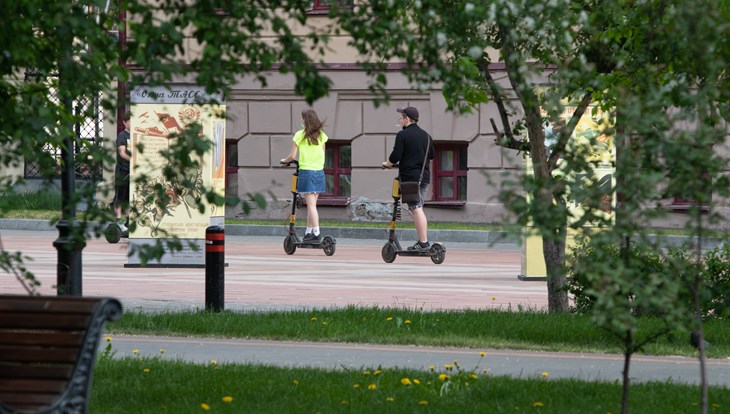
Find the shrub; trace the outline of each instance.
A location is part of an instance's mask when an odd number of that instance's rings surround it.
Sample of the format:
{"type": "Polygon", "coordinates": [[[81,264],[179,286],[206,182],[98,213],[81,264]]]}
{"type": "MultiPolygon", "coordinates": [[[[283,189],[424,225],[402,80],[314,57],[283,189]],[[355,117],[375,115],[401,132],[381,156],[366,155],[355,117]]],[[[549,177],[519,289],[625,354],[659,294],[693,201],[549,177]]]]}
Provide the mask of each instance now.
{"type": "MultiPolygon", "coordinates": [[[[587,313],[593,309],[596,298],[591,292],[602,289],[601,283],[606,284],[606,278],[593,278],[590,272],[595,272],[596,263],[607,263],[604,271],[609,272],[628,262],[642,275],[649,279],[653,277],[675,277],[681,281],[683,288],[679,291],[678,306],[684,306],[689,310],[694,309],[691,289],[697,270],[697,265],[686,248],[673,249],[664,254],[647,245],[632,243],[626,256],[622,256],[621,248],[616,244],[607,244],[584,242],[573,249],[568,265],[568,282],[565,289],[574,297],[574,311],[578,313],[587,313]]],[[[730,245],[724,244],[703,254],[699,271],[701,282],[700,300],[702,312],[704,317],[727,318],[730,314],[730,245]]],[[[662,316],[638,306],[633,309],[634,314],[662,316]]]]}

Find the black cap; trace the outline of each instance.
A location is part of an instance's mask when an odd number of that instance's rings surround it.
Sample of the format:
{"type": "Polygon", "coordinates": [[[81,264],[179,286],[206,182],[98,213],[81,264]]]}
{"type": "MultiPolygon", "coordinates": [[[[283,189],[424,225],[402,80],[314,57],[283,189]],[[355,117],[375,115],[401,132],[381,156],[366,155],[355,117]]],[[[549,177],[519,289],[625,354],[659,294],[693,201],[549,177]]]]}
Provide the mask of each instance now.
{"type": "Polygon", "coordinates": [[[407,107],[405,108],[399,108],[398,107],[397,112],[402,113],[409,117],[412,120],[416,122],[419,120],[419,114],[418,110],[414,107],[407,107]]]}

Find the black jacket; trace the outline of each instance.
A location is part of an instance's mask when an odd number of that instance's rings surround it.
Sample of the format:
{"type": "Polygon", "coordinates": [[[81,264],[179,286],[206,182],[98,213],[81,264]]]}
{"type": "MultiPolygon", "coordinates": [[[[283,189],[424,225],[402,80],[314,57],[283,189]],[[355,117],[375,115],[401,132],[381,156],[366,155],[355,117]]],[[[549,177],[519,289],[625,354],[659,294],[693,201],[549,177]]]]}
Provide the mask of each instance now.
{"type": "MultiPolygon", "coordinates": [[[[435,154],[433,143],[428,134],[416,124],[410,124],[398,132],[393,149],[389,157],[389,161],[394,164],[399,164],[399,173],[402,181],[418,181],[421,171],[426,149],[428,142],[428,160],[432,160],[435,154]]],[[[430,162],[427,161],[422,183],[430,183],[430,162]]]]}

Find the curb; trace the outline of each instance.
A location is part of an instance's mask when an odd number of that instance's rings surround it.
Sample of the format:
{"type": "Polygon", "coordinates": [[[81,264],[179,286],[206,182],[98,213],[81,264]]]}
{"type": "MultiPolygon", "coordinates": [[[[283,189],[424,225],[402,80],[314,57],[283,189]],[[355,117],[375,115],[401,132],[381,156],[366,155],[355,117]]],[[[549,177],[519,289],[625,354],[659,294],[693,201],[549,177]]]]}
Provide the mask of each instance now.
{"type": "MultiPolygon", "coordinates": [[[[429,231],[429,238],[434,241],[449,242],[479,243],[490,244],[504,243],[514,245],[519,243],[518,238],[508,232],[469,230],[443,230],[435,229],[429,231]]],[[[352,239],[387,240],[387,223],[383,223],[383,228],[322,227],[322,232],[335,238],[352,239]]],[[[288,224],[276,225],[260,225],[228,224],[224,226],[226,234],[233,236],[259,236],[284,237],[288,230],[288,224]]],[[[51,231],[57,230],[54,224],[46,220],[14,219],[0,219],[0,230],[51,231]]],[[[409,240],[417,238],[415,229],[398,229],[397,233],[400,240],[409,240]]],[[[298,226],[297,230],[303,232],[303,228],[298,226]]]]}
{"type": "MultiPolygon", "coordinates": [[[[508,232],[467,230],[429,230],[429,239],[434,241],[449,242],[479,243],[492,244],[499,243],[516,244],[520,242],[508,232]]],[[[359,228],[337,227],[323,227],[321,232],[335,238],[352,239],[366,239],[383,240],[387,239],[387,229],[384,224],[383,228],[359,228]]],[[[289,225],[244,225],[226,224],[226,234],[237,236],[285,236],[289,225]]],[[[415,229],[401,229],[396,231],[400,240],[409,240],[417,238],[415,229]]]]}
{"type": "MultiPolygon", "coordinates": [[[[522,236],[509,232],[495,231],[430,229],[429,238],[434,241],[485,244],[491,245],[499,244],[520,245],[522,236]]],[[[335,238],[373,240],[387,240],[387,223],[383,223],[382,228],[323,227],[321,232],[335,238]]],[[[226,224],[225,229],[226,234],[234,236],[256,236],[285,237],[289,224],[271,225],[226,224]]],[[[0,219],[0,230],[49,231],[57,231],[56,226],[47,220],[17,219],[0,219]]],[[[660,240],[665,247],[678,247],[688,242],[689,238],[685,236],[672,235],[662,236],[652,235],[648,238],[653,242],[660,240]]],[[[703,251],[711,250],[722,245],[727,242],[727,238],[704,238],[702,247],[703,251]]],[[[397,229],[398,240],[414,240],[416,236],[415,229],[397,229]]],[[[298,226],[297,231],[303,231],[302,227],[298,226]]]]}

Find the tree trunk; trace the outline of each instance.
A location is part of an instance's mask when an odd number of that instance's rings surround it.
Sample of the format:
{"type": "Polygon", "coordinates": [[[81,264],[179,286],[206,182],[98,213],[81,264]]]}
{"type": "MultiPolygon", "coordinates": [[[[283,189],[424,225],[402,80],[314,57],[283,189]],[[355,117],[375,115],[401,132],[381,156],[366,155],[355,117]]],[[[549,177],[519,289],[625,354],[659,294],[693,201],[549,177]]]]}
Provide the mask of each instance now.
{"type": "Polygon", "coordinates": [[[621,404],[621,414],[628,414],[629,406],[630,377],[630,364],[633,351],[633,334],[630,330],[626,332],[625,343],[623,378],[623,382],[621,404]]]}
{"type": "Polygon", "coordinates": [[[564,266],[565,261],[566,233],[562,230],[560,240],[543,237],[543,254],[547,271],[548,309],[550,313],[561,312],[567,312],[569,308],[568,293],[563,288],[566,283],[565,271],[564,266]]]}

